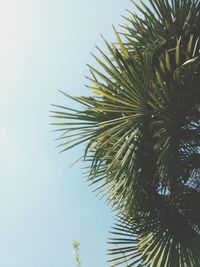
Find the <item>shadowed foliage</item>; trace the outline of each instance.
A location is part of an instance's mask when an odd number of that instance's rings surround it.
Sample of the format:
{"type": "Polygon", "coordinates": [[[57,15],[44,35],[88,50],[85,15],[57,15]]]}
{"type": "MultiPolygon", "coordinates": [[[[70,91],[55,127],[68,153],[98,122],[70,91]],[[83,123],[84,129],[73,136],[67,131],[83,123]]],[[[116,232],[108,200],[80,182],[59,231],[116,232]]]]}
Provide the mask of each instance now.
{"type": "Polygon", "coordinates": [[[130,266],[191,267],[200,266],[200,117],[200,40],[200,1],[188,0],[183,1],[179,0],[149,0],[148,5],[141,1],[140,5],[135,4],[138,9],[137,14],[130,12],[125,19],[127,24],[123,26],[123,34],[114,30],[116,38],[116,44],[110,44],[104,39],[107,53],[98,48],[99,56],[94,56],[101,70],[89,66],[91,75],[88,79],[88,88],[94,93],[89,97],[73,97],[63,94],[75,100],[81,108],[76,110],[66,107],[55,105],[52,116],[61,122],[55,124],[61,132],[59,148],[65,151],[81,143],[86,142],[83,160],[88,163],[87,172],[87,178],[90,183],[95,185],[100,195],[105,197],[117,213],[121,214],[113,231],[116,236],[112,242],[113,246],[110,250],[112,266],[121,265],[130,266]]]}

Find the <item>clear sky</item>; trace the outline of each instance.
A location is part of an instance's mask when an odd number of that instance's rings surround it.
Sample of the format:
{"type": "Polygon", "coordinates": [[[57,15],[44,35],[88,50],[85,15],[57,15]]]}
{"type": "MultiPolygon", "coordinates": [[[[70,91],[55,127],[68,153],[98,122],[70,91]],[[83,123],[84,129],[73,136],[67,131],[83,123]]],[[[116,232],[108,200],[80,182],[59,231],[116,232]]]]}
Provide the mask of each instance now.
{"type": "Polygon", "coordinates": [[[112,24],[117,25],[123,22],[121,15],[127,15],[126,8],[133,10],[133,6],[129,0],[74,0],[0,0],[0,267],[73,267],[72,242],[75,238],[81,245],[81,257],[84,267],[106,267],[106,243],[112,219],[112,214],[103,202],[98,200],[90,187],[82,179],[80,163],[69,169],[69,165],[80,156],[81,148],[75,149],[61,155],[55,148],[55,134],[51,132],[49,113],[51,103],[68,105],[73,106],[71,102],[58,93],[57,88],[74,95],[86,94],[87,89],[82,85],[86,83],[84,76],[88,74],[86,63],[93,63],[90,52],[96,52],[95,45],[104,46],[99,34],[103,34],[108,41],[113,40],[112,24]]]}

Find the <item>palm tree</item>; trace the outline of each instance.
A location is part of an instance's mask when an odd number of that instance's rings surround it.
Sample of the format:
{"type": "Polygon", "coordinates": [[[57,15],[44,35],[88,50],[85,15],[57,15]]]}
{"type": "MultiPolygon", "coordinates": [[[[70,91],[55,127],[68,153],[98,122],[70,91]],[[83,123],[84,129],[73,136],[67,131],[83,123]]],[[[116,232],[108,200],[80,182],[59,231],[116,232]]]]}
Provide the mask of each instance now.
{"type": "Polygon", "coordinates": [[[104,39],[108,54],[97,48],[102,59],[94,55],[102,70],[98,70],[89,65],[91,74],[88,87],[94,93],[89,97],[73,97],[63,94],[75,100],[82,107],[76,110],[56,105],[57,109],[53,111],[53,117],[63,120],[58,123],[54,123],[62,133],[60,148],[65,151],[81,143],[86,142],[83,160],[88,163],[87,172],[87,178],[92,184],[96,185],[100,195],[106,198],[118,215],[116,224],[113,231],[116,236],[112,238],[110,242],[114,247],[110,249],[112,266],[123,264],[128,266],[193,267],[200,266],[200,113],[200,0],[150,0],[146,5],[142,0],[140,5],[135,4],[138,9],[138,15],[131,12],[126,18],[127,24],[123,26],[124,32],[120,33],[115,30],[116,44],[110,44],[104,39]]]}

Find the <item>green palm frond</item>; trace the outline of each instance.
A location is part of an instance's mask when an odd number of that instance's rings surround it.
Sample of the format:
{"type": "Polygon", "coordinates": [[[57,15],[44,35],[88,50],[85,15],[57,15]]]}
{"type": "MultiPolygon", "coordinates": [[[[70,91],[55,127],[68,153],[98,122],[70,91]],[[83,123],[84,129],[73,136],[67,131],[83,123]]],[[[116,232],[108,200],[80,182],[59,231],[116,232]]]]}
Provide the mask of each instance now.
{"type": "MultiPolygon", "coordinates": [[[[80,111],[65,108],[65,110],[61,107],[62,111],[53,111],[55,118],[63,119],[63,122],[54,124],[63,132],[61,138],[62,142],[59,146],[64,151],[83,142],[88,142],[84,155],[86,161],[91,163],[91,170],[87,178],[92,182],[96,182],[102,174],[106,175],[105,184],[112,203],[118,203],[129,212],[139,205],[139,194],[142,200],[162,186],[169,190],[179,183],[187,183],[191,176],[179,171],[187,161],[186,159],[195,153],[198,158],[199,140],[198,117],[199,111],[196,102],[196,97],[199,93],[194,85],[199,82],[199,61],[195,38],[190,36],[187,47],[183,46],[181,40],[177,40],[176,48],[172,51],[164,50],[155,67],[153,67],[153,60],[150,52],[146,52],[140,59],[141,68],[133,66],[122,54],[117,48],[113,48],[115,63],[108,60],[110,67],[100,60],[97,61],[109,75],[90,67],[93,77],[88,79],[94,85],[88,86],[95,94],[90,97],[79,97],[73,98],[87,108],[80,111]],[[196,112],[194,119],[190,116],[190,112],[196,112]],[[189,138],[185,140],[186,132],[189,138]],[[181,177],[185,177],[183,181],[181,177]]],[[[199,176],[199,165],[195,168],[191,168],[190,172],[194,172],[199,176]]],[[[103,59],[108,58],[102,51],[103,59]]]]}
{"type": "MultiPolygon", "coordinates": [[[[190,213],[191,203],[185,206],[185,203],[170,203],[166,201],[166,197],[160,196],[160,202],[155,203],[155,207],[145,214],[141,213],[138,217],[126,219],[121,217],[117,219],[117,221],[113,228],[112,233],[113,236],[108,243],[112,246],[109,250],[111,266],[124,266],[124,262],[128,266],[139,266],[137,265],[152,267],[174,266],[187,267],[185,266],[195,267],[200,265],[200,257],[199,253],[200,239],[199,233],[200,229],[200,216],[196,217],[190,213]],[[180,206],[184,204],[184,208],[180,206]]],[[[188,201],[191,196],[187,196],[183,201],[188,201]]],[[[195,207],[199,210],[199,204],[195,207]]],[[[200,195],[198,195],[198,204],[199,200],[200,195]]]]}

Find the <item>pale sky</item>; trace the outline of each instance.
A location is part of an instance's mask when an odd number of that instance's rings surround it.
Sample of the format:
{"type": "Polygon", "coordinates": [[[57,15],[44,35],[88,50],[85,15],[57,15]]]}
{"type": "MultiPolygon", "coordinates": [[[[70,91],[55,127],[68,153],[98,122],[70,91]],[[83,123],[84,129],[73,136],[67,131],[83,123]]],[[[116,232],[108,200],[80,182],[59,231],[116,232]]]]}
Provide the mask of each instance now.
{"type": "Polygon", "coordinates": [[[108,207],[96,198],[91,188],[86,185],[81,174],[81,165],[77,164],[73,168],[69,168],[70,164],[81,155],[81,147],[59,155],[54,139],[56,135],[51,132],[49,113],[51,103],[57,104],[74,105],[57,92],[57,88],[73,95],[87,94],[87,89],[82,85],[86,83],[84,76],[88,74],[86,63],[93,63],[91,52],[96,53],[95,44],[104,47],[100,35],[103,34],[108,41],[115,40],[111,24],[117,25],[123,22],[121,15],[127,15],[126,8],[133,10],[133,6],[129,0],[81,0],[72,1],[66,0],[0,0],[0,166],[0,267],[75,267],[72,254],[72,240],[77,239],[81,245],[81,257],[84,267],[101,267],[108,266],[106,254],[108,232],[112,221],[112,215],[108,207]]]}

